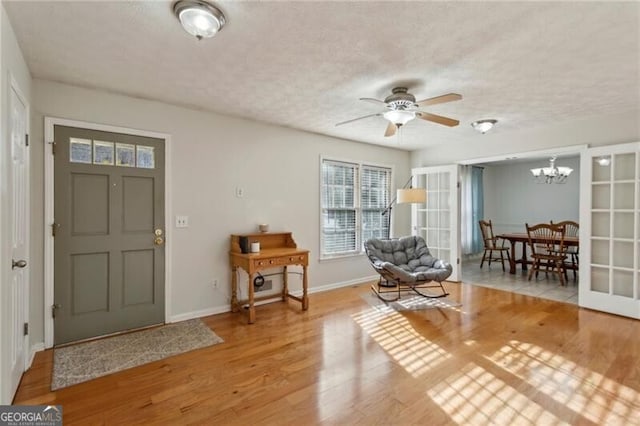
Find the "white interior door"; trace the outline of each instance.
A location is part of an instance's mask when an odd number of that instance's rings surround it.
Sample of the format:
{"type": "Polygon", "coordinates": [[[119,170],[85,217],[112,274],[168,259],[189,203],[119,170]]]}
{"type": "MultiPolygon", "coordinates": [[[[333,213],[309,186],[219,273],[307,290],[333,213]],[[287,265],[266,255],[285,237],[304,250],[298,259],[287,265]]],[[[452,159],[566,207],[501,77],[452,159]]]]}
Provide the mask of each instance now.
{"type": "Polygon", "coordinates": [[[11,83],[9,93],[9,132],[10,138],[9,179],[9,198],[11,202],[9,211],[11,230],[11,248],[12,266],[10,274],[9,291],[10,304],[9,309],[10,327],[10,395],[14,395],[25,368],[27,345],[27,338],[25,326],[27,316],[28,274],[28,223],[29,219],[28,202],[29,157],[27,146],[28,141],[27,136],[28,106],[15,85],[11,83]]]}
{"type": "Polygon", "coordinates": [[[640,272],[640,142],[588,149],[581,159],[580,254],[580,269],[579,302],[580,306],[635,318],[640,318],[640,272]],[[609,164],[598,162],[604,158],[610,160],[609,164]]]}
{"type": "Polygon", "coordinates": [[[425,188],[427,192],[427,199],[425,204],[413,204],[412,209],[412,233],[423,237],[434,257],[450,262],[453,267],[453,272],[449,279],[451,281],[460,281],[460,217],[459,204],[460,200],[459,179],[459,165],[448,165],[448,166],[426,167],[412,169],[413,183],[413,188],[425,188]]]}

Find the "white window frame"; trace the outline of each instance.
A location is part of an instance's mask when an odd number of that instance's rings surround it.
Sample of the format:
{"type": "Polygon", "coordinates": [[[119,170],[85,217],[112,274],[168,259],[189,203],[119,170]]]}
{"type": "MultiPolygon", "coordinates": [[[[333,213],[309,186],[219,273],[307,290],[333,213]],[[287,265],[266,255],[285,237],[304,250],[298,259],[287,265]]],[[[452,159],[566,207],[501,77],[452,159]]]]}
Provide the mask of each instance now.
{"type": "MultiPolygon", "coordinates": [[[[388,169],[390,174],[389,178],[388,197],[391,201],[392,191],[392,187],[394,183],[394,168],[392,165],[363,161],[356,161],[347,159],[321,156],[319,167],[319,219],[320,245],[319,250],[320,256],[320,260],[325,260],[338,259],[356,256],[362,256],[364,253],[362,237],[363,233],[362,222],[362,211],[361,188],[362,171],[363,167],[383,169],[388,169]],[[354,207],[356,215],[356,222],[355,226],[356,232],[355,240],[356,246],[355,250],[338,253],[325,254],[324,227],[324,208],[322,198],[324,184],[323,177],[323,166],[324,162],[343,163],[347,165],[355,166],[356,172],[354,183],[354,207]]],[[[391,221],[390,228],[393,229],[393,221],[391,221]]]]}

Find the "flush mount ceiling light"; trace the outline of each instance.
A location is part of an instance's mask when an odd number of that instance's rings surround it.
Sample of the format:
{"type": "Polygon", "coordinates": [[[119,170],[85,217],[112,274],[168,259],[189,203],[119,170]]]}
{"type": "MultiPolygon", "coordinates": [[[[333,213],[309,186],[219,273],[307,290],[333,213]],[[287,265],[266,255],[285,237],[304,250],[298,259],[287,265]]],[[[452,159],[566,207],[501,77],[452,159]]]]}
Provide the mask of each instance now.
{"type": "Polygon", "coordinates": [[[220,31],[226,22],[226,18],[221,10],[211,4],[201,0],[180,0],[174,4],[173,9],[174,13],[179,20],[186,31],[200,40],[203,38],[210,38],[220,31]]]}
{"type": "Polygon", "coordinates": [[[565,183],[569,175],[572,173],[573,169],[566,167],[557,167],[555,164],[556,156],[553,156],[550,160],[550,166],[548,167],[531,169],[531,173],[533,174],[535,182],[545,184],[561,184],[565,183]]]}
{"type": "Polygon", "coordinates": [[[497,122],[497,120],[493,119],[486,119],[484,120],[474,121],[471,125],[473,128],[483,134],[492,129],[492,128],[497,122]]]}

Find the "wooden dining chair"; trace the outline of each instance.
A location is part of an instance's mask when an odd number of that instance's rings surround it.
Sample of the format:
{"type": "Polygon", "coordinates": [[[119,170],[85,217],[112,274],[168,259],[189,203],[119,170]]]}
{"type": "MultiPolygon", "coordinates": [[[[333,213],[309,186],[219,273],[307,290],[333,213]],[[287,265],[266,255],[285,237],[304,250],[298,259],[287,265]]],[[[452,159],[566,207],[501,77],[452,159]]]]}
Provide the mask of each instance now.
{"type": "MultiPolygon", "coordinates": [[[[567,269],[571,269],[573,272],[574,281],[578,280],[577,279],[577,272],[579,269],[579,246],[566,246],[565,244],[564,250],[567,255],[567,260],[565,263],[565,278],[567,278],[567,269]]],[[[551,224],[560,225],[565,227],[565,237],[579,237],[579,224],[574,221],[567,220],[563,221],[554,223],[553,221],[550,222],[551,224]]]]}
{"type": "Polygon", "coordinates": [[[567,256],[564,247],[565,227],[561,225],[555,225],[544,223],[530,226],[526,223],[526,227],[533,263],[528,275],[529,281],[535,272],[537,278],[540,271],[544,271],[547,276],[549,272],[557,273],[562,286],[565,286],[565,271],[564,267],[567,256]]]}
{"type": "Polygon", "coordinates": [[[487,260],[490,268],[491,260],[500,261],[502,265],[503,273],[505,270],[504,262],[505,260],[505,253],[507,262],[510,262],[509,247],[505,247],[505,240],[495,236],[494,237],[491,220],[486,221],[480,219],[479,224],[481,231],[484,244],[484,251],[480,267],[482,268],[484,261],[487,260]]]}

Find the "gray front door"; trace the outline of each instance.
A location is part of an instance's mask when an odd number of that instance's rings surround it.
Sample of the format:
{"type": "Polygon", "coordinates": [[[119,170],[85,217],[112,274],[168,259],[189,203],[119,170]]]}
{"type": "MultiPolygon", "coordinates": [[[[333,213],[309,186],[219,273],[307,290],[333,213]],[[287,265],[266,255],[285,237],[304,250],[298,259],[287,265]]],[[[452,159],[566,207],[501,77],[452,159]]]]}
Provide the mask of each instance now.
{"type": "Polygon", "coordinates": [[[165,266],[164,239],[165,222],[164,211],[164,141],[160,139],[61,126],[54,126],[55,145],[54,178],[55,206],[54,243],[54,344],[61,344],[164,322],[164,270],[165,266]]]}

